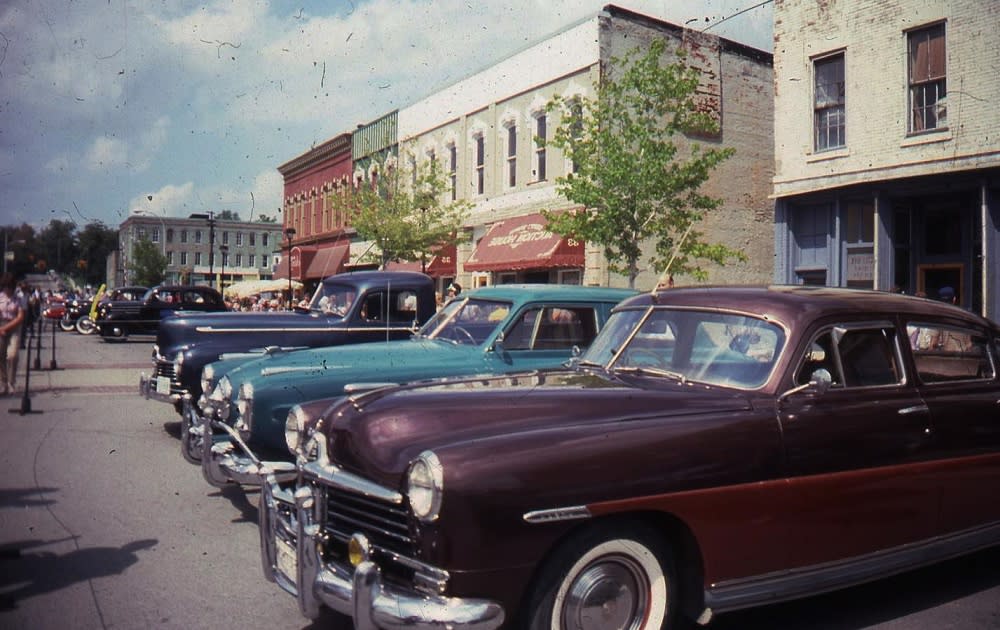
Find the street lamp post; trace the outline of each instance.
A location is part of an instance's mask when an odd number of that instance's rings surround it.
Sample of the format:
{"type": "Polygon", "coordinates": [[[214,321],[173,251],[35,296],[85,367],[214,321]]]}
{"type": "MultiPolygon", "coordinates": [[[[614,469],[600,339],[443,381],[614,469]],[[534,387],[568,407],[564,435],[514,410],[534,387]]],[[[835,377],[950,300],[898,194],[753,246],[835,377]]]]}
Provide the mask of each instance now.
{"type": "Polygon", "coordinates": [[[288,310],[293,310],[292,300],[293,296],[292,283],[291,258],[291,253],[292,239],[296,233],[295,227],[287,227],[285,230],[285,234],[287,241],[288,282],[288,310]]]}
{"type": "Polygon", "coordinates": [[[229,249],[228,245],[224,244],[220,246],[221,260],[221,267],[220,280],[219,287],[220,293],[224,291],[225,281],[225,266],[228,253],[229,249]]]}

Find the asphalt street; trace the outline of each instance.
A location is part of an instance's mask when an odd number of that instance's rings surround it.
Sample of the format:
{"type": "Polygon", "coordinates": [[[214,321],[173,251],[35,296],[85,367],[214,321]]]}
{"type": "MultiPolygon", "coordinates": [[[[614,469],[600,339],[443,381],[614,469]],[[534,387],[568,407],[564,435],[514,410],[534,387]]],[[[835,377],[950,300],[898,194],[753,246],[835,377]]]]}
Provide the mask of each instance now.
{"type": "MultiPolygon", "coordinates": [[[[53,350],[51,332],[45,332],[37,369],[30,373],[30,413],[24,413],[23,395],[0,400],[0,628],[58,629],[209,628],[215,630],[267,628],[312,628],[349,629],[352,624],[331,612],[313,623],[301,616],[293,598],[262,578],[258,549],[256,492],[233,487],[221,491],[206,484],[199,469],[184,462],[179,452],[177,417],[170,406],[140,398],[137,385],[140,371],[150,369],[151,337],[116,343],[70,333],[57,333],[53,350]]],[[[991,550],[853,589],[781,605],[718,616],[708,630],[995,630],[1000,627],[1000,550],[991,550]]]]}

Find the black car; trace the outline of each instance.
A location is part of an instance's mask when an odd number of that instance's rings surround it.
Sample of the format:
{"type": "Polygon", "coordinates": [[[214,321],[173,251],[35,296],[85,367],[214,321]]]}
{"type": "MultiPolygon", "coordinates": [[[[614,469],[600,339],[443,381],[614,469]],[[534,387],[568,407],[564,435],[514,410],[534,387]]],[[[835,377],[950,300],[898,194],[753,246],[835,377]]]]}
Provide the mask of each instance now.
{"type": "Polygon", "coordinates": [[[436,312],[433,278],[421,273],[410,272],[360,271],[329,276],[317,287],[308,309],[300,309],[290,312],[187,313],[164,322],[160,327],[153,351],[153,375],[140,377],[140,394],[146,397],[174,404],[181,412],[181,402],[186,396],[196,401],[202,392],[201,384],[202,368],[225,354],[261,352],[265,349],[319,347],[407,338],[436,312]]]}
{"type": "Polygon", "coordinates": [[[106,339],[121,339],[133,334],[156,335],[162,320],[180,311],[223,311],[228,310],[219,291],[207,286],[179,285],[161,285],[148,290],[140,300],[110,301],[100,306],[96,323],[101,336],[106,339]]]}

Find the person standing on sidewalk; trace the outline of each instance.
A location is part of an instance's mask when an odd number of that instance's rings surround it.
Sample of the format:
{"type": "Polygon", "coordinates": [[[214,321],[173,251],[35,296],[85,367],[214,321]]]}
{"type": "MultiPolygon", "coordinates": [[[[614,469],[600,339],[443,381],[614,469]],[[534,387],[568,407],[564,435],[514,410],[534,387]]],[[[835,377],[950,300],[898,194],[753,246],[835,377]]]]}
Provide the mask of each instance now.
{"type": "Polygon", "coordinates": [[[0,395],[6,396],[14,391],[16,372],[22,326],[25,316],[25,311],[19,298],[15,295],[16,283],[13,273],[7,272],[0,275],[0,395]]]}

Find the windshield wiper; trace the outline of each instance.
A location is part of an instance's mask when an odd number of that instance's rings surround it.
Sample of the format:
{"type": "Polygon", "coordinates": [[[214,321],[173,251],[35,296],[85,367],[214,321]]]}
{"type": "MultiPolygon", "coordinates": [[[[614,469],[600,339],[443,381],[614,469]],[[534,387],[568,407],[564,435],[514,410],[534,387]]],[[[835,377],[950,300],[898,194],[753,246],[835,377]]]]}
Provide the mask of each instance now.
{"type": "Polygon", "coordinates": [[[682,384],[686,383],[687,377],[681,373],[653,367],[629,366],[617,366],[610,369],[614,373],[637,374],[642,375],[662,377],[678,381],[682,384]]]}

